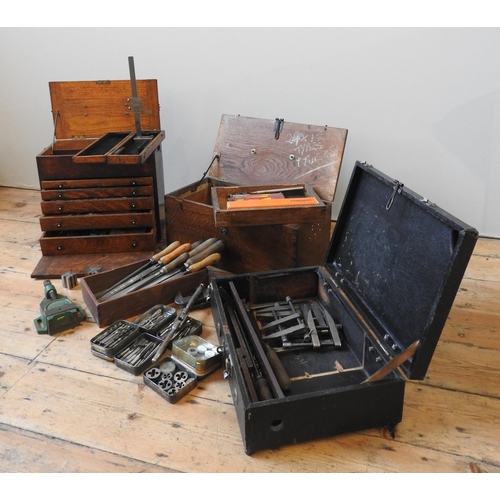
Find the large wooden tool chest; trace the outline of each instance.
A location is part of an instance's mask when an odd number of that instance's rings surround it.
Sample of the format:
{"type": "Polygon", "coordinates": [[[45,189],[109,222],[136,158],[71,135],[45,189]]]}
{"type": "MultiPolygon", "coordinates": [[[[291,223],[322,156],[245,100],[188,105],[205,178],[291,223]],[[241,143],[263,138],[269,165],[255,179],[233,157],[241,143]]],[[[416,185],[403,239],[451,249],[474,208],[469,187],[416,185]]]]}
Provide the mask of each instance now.
{"type": "Polygon", "coordinates": [[[164,183],[161,144],[165,136],[160,127],[157,80],[140,80],[136,82],[139,101],[132,99],[131,82],[127,80],[107,81],[49,82],[53,118],[55,126],[53,143],[42,151],[36,158],[42,198],[40,224],[43,233],[40,242],[43,258],[33,273],[33,277],[54,277],[70,270],[82,275],[84,267],[97,262],[106,268],[107,261],[124,265],[141,257],[138,252],[150,255],[162,235],[163,215],[164,183]],[[141,135],[137,136],[135,124],[135,112],[139,112],[141,135]]]}
{"type": "Polygon", "coordinates": [[[222,115],[212,161],[207,178],[165,195],[165,204],[167,241],[192,241],[214,237],[221,239],[227,244],[219,267],[231,272],[250,272],[318,264],[323,261],[330,239],[331,203],[335,195],[347,134],[346,129],[299,124],[279,120],[253,118],[236,115],[222,115]],[[300,206],[283,208],[251,209],[229,211],[225,205],[226,195],[246,191],[295,188],[302,188],[306,194],[317,199],[316,206],[300,206]]]}
{"type": "Polygon", "coordinates": [[[423,380],[478,236],[476,231],[420,196],[368,165],[357,162],[334,231],[324,265],[295,269],[215,277],[210,281],[213,288],[212,309],[220,343],[224,345],[225,375],[229,382],[246,453],[373,427],[395,426],[403,417],[405,377],[423,380]]]}

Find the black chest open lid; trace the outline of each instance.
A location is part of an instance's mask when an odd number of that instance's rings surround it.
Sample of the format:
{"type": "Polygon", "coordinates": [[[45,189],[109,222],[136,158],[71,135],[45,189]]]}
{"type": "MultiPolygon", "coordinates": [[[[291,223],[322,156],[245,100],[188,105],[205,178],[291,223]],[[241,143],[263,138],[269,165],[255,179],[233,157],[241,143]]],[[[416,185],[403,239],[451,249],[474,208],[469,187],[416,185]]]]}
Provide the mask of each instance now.
{"type": "Polygon", "coordinates": [[[423,380],[478,237],[477,231],[369,165],[356,162],[332,238],[326,264],[336,283],[363,317],[388,352],[393,355],[407,348],[416,341],[420,342],[416,354],[400,367],[409,378],[423,380]]]}

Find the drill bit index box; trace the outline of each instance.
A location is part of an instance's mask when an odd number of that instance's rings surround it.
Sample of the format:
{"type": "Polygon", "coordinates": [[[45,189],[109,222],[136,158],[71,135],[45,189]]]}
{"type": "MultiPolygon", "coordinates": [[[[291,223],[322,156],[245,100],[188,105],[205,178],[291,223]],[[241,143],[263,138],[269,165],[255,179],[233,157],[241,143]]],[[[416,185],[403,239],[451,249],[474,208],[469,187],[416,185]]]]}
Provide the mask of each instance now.
{"type": "Polygon", "coordinates": [[[221,268],[230,272],[250,272],[317,264],[322,262],[330,240],[331,204],[334,198],[347,136],[347,129],[293,123],[281,120],[263,119],[231,115],[222,115],[212,159],[206,178],[167,194],[165,198],[165,213],[167,241],[183,240],[192,241],[213,237],[221,238],[227,246],[220,263],[221,268]],[[274,196],[279,191],[285,199],[289,190],[295,190],[308,204],[297,202],[284,206],[241,208],[233,210],[228,207],[228,198],[242,193],[269,192],[274,196]]]}
{"type": "Polygon", "coordinates": [[[212,310],[219,340],[224,349],[225,376],[229,383],[246,453],[376,427],[393,427],[403,419],[405,378],[422,380],[425,376],[478,237],[477,231],[369,165],[356,162],[323,265],[212,277],[212,310]]]}

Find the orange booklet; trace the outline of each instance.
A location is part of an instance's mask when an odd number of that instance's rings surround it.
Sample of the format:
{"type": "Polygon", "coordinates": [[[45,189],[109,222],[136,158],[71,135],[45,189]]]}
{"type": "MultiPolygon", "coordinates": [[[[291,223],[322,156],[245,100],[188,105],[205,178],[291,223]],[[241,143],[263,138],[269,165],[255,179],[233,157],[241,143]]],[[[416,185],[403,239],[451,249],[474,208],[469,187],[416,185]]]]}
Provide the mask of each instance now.
{"type": "Polygon", "coordinates": [[[227,201],[227,209],[231,210],[234,209],[262,208],[277,207],[288,207],[310,205],[318,205],[318,200],[314,197],[283,198],[272,198],[252,198],[231,200],[227,201]]]}

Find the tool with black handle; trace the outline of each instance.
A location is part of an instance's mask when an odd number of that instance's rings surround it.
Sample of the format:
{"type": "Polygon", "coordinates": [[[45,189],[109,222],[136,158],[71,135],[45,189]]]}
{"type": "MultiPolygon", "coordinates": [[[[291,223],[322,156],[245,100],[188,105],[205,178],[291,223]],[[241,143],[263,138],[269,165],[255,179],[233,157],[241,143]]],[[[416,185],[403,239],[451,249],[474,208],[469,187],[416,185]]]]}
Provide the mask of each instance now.
{"type": "Polygon", "coordinates": [[[152,360],[153,363],[157,361],[163,353],[172,339],[176,332],[181,329],[184,325],[188,317],[188,314],[190,310],[192,305],[195,301],[198,296],[202,291],[204,287],[204,283],[201,283],[191,297],[189,302],[182,310],[177,317],[174,322],[170,327],[167,335],[153,357],[152,360]]]}

